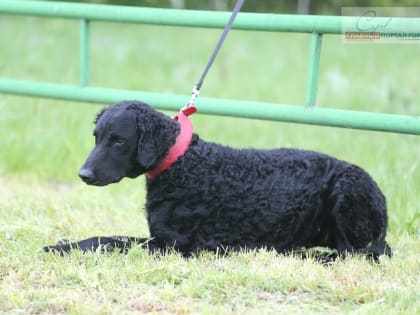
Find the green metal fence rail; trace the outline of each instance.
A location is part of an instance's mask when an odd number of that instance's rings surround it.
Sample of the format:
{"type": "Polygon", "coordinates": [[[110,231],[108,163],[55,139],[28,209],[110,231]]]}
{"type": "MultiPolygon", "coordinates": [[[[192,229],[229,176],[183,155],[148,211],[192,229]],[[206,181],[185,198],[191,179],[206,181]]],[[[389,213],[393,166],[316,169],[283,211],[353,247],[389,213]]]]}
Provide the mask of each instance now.
{"type": "MultiPolygon", "coordinates": [[[[177,110],[188,101],[189,96],[103,88],[89,86],[89,57],[90,21],[103,21],[210,28],[223,28],[231,12],[218,12],[149,8],[43,1],[28,1],[0,0],[0,14],[7,14],[80,19],[80,85],[70,85],[12,79],[0,78],[0,92],[12,94],[98,103],[111,103],[126,99],[140,99],[159,109],[177,110]]],[[[414,116],[320,108],[316,107],[316,97],[322,39],[323,34],[342,34],[342,25],[354,25],[359,17],[319,16],[291,15],[248,13],[239,13],[232,29],[283,32],[312,33],[305,106],[290,105],[199,97],[197,104],[201,113],[320,125],[369,130],[375,130],[420,135],[420,116],[414,116]]],[[[404,33],[420,33],[420,18],[392,18],[392,31],[404,33]]],[[[389,31],[379,29],[379,33],[389,31]]]]}

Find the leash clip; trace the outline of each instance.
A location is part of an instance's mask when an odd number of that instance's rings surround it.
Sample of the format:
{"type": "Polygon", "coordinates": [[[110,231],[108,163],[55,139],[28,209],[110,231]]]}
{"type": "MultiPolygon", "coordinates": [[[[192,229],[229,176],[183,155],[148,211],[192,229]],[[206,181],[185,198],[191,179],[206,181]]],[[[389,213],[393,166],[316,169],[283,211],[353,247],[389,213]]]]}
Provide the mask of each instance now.
{"type": "Polygon", "coordinates": [[[195,105],[194,106],[195,99],[199,96],[200,90],[198,86],[196,84],[193,88],[192,93],[190,100],[187,105],[183,107],[180,111],[181,112],[187,116],[188,116],[197,112],[197,109],[195,105]]]}

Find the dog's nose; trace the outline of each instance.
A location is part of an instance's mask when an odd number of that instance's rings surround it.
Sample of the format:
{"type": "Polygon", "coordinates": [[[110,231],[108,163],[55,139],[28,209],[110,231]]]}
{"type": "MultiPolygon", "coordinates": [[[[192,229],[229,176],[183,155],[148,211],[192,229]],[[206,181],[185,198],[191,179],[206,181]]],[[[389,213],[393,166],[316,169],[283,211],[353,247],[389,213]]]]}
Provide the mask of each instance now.
{"type": "Polygon", "coordinates": [[[79,176],[84,182],[89,183],[93,182],[94,178],[93,171],[89,169],[85,168],[82,168],[79,172],[79,176]]]}

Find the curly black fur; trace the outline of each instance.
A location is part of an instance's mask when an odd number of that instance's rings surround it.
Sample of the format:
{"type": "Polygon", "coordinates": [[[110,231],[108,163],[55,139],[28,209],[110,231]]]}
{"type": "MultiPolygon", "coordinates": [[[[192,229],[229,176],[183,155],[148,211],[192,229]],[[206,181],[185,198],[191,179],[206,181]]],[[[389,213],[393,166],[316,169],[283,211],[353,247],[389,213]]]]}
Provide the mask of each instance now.
{"type": "MultiPolygon", "coordinates": [[[[147,196],[146,209],[151,238],[147,246],[153,249],[172,247],[186,255],[199,250],[216,250],[220,248],[236,250],[242,248],[254,249],[263,247],[273,249],[281,253],[298,249],[322,246],[336,249],[339,256],[349,252],[365,254],[376,259],[383,254],[391,255],[391,250],[385,241],[387,225],[386,200],[377,185],[367,173],[355,165],[315,152],[293,149],[262,150],[248,149],[235,149],[201,140],[195,133],[189,149],[171,168],[152,179],[147,179],[147,196]]],[[[82,179],[89,184],[104,185],[118,181],[125,177],[136,177],[156,167],[165,157],[179,132],[179,126],[176,121],[140,102],[134,101],[124,101],[105,110],[98,115],[95,131],[96,145],[80,172],[82,179]]],[[[86,241],[82,244],[78,243],[46,247],[46,250],[70,250],[73,246],[85,249],[99,246],[86,241]]],[[[118,239],[113,241],[112,246],[122,248],[126,244],[118,239]]],[[[138,243],[146,239],[136,239],[138,243]]]]}

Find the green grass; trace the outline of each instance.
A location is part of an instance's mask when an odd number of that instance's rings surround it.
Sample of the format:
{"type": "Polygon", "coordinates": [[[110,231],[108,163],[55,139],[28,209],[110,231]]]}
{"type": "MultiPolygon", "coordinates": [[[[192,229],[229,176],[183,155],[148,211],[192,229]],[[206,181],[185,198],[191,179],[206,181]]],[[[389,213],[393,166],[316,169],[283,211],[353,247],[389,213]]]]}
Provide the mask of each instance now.
{"type": "MultiPolygon", "coordinates": [[[[273,148],[286,146],[322,151],[362,166],[373,176],[387,196],[390,226],[388,239],[395,252],[392,259],[384,258],[379,266],[356,257],[325,267],[310,259],[303,261],[293,257],[282,257],[266,251],[240,253],[225,257],[205,253],[187,260],[172,252],[159,258],[135,247],[127,256],[75,253],[68,257],[45,254],[38,249],[62,238],[78,239],[98,235],[148,235],[144,211],[144,179],[125,180],[118,184],[102,188],[86,186],[78,181],[77,174],[93,143],[92,122],[101,105],[76,103],[2,95],[0,102],[0,313],[25,314],[124,314],[129,313],[198,314],[263,314],[288,313],[417,314],[420,307],[420,195],[420,148],[417,137],[412,136],[199,115],[192,117],[196,132],[205,139],[237,147],[273,148]]],[[[94,23],[92,31],[92,85],[100,86],[188,94],[206,62],[220,31],[118,24],[94,23]]],[[[420,45],[344,45],[338,37],[326,36],[323,45],[318,102],[319,106],[409,114],[416,114],[420,91],[417,86],[420,45]]],[[[249,32],[231,32],[201,91],[205,96],[265,101],[303,105],[308,61],[309,35],[249,32]]],[[[8,43],[0,46],[0,76],[47,81],[76,84],[78,78],[78,22],[54,19],[15,18],[0,16],[0,34],[8,43]]]]}

